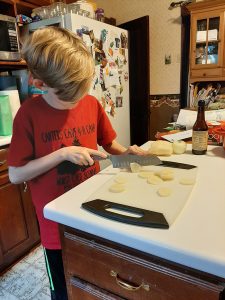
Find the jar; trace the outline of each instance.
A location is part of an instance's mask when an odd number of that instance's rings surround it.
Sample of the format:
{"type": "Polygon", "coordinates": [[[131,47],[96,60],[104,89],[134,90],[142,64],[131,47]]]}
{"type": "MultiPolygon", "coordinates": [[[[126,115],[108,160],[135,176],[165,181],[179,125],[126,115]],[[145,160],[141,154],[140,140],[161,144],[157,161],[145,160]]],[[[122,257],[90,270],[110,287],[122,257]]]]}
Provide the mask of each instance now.
{"type": "Polygon", "coordinates": [[[40,11],[41,13],[40,7],[36,7],[38,8],[34,8],[32,11],[32,12],[31,16],[33,20],[37,21],[41,20],[41,16],[39,15],[41,15],[40,11]]]}
{"type": "Polygon", "coordinates": [[[78,14],[85,17],[89,17],[90,13],[90,12],[87,11],[82,9],[79,9],[78,14]]]}
{"type": "Polygon", "coordinates": [[[84,11],[86,12],[84,14],[83,12],[81,13],[79,14],[85,16],[92,18],[94,18],[95,13],[94,12],[93,5],[87,1],[85,0],[78,0],[76,3],[80,5],[80,9],[84,11]]]}
{"type": "Polygon", "coordinates": [[[80,5],[76,3],[69,3],[71,4],[67,4],[67,9],[68,13],[71,13],[78,14],[78,13],[80,9],[80,5]]]}
{"type": "Polygon", "coordinates": [[[65,3],[61,2],[54,2],[56,3],[52,3],[49,7],[50,9],[50,13],[51,17],[55,17],[63,15],[67,13],[67,5],[65,3]]]}
{"type": "Polygon", "coordinates": [[[95,11],[95,19],[99,21],[104,22],[104,9],[100,8],[96,8],[98,9],[95,11]]]}
{"type": "Polygon", "coordinates": [[[48,19],[50,17],[49,14],[49,6],[41,6],[39,9],[39,14],[41,19],[48,19]]]}

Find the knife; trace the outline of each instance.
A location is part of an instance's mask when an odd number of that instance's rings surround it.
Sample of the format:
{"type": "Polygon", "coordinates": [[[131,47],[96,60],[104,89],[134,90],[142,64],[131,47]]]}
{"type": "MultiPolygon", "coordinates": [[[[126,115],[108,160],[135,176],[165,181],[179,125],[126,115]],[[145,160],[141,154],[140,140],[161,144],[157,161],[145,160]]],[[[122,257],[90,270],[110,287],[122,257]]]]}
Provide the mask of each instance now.
{"type": "Polygon", "coordinates": [[[155,155],[143,155],[127,154],[124,154],[120,155],[109,155],[105,158],[103,158],[99,156],[94,155],[92,156],[93,160],[98,161],[108,159],[110,160],[113,166],[113,168],[130,168],[130,164],[135,162],[136,163],[140,164],[142,166],[154,165],[159,166],[157,165],[168,167],[184,169],[189,169],[196,168],[196,166],[188,164],[181,163],[170,161],[162,161],[155,155]]]}

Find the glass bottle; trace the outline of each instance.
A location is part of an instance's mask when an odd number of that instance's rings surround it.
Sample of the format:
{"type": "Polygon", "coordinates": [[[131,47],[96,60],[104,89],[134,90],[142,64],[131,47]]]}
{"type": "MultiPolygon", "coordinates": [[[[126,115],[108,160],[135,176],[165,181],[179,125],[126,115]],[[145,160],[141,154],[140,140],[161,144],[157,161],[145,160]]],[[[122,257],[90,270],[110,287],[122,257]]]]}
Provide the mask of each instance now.
{"type": "Polygon", "coordinates": [[[192,134],[192,153],[196,155],[202,155],[206,153],[207,152],[208,138],[208,128],[207,124],[205,120],[205,101],[203,100],[199,100],[198,103],[198,109],[197,118],[195,123],[193,127],[192,134]]]}

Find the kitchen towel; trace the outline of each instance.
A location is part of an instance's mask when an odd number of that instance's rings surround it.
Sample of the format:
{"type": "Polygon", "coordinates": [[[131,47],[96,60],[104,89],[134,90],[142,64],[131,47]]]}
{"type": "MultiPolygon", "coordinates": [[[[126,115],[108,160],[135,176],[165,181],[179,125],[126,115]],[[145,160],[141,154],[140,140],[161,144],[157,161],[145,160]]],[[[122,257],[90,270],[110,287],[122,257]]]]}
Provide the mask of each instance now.
{"type": "Polygon", "coordinates": [[[7,95],[0,95],[0,136],[8,136],[12,134],[12,115],[9,100],[9,96],[7,95]]]}
{"type": "Polygon", "coordinates": [[[7,95],[9,96],[9,100],[12,113],[12,118],[14,119],[15,116],[17,112],[20,107],[20,100],[18,90],[7,90],[3,91],[0,91],[0,95],[7,95]]]}

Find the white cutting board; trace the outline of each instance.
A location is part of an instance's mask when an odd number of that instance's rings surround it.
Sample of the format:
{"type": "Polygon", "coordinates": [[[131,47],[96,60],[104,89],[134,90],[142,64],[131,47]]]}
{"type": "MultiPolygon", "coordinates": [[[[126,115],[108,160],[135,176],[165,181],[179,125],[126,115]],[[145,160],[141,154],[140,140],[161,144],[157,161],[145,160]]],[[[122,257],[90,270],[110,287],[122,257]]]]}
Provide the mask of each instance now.
{"type": "MultiPolygon", "coordinates": [[[[172,168],[174,175],[174,180],[170,181],[164,181],[160,184],[154,185],[147,183],[147,179],[140,178],[137,173],[133,173],[126,171],[120,172],[111,178],[88,198],[87,201],[98,199],[104,200],[140,208],[162,213],[170,226],[172,225],[184,207],[194,187],[197,183],[197,168],[188,170],[172,168]],[[115,183],[115,178],[118,176],[126,178],[125,191],[118,193],[114,193],[109,191],[110,186],[115,183]],[[167,197],[162,197],[158,195],[157,190],[163,187],[167,187],[172,190],[172,194],[167,197]],[[178,182],[182,178],[195,178],[195,185],[183,185],[178,182]]],[[[150,171],[154,171],[156,172],[165,169],[164,167],[156,166],[149,166],[141,168],[143,170],[150,171]]],[[[113,212],[122,213],[117,211],[113,212]]],[[[131,215],[123,213],[126,215],[131,215]]]]}

